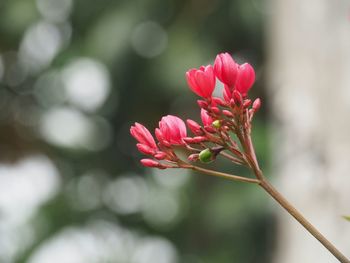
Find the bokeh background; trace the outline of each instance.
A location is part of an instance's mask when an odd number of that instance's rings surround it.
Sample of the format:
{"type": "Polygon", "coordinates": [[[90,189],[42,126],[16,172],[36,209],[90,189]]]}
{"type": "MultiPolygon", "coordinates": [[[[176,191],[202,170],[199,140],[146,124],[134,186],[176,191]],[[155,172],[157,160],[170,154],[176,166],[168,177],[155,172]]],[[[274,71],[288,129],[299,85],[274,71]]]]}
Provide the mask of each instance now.
{"type": "MultiPolygon", "coordinates": [[[[139,163],[140,156],[129,133],[130,125],[137,121],[153,129],[162,115],[171,114],[199,120],[196,96],[187,89],[184,74],[188,69],[213,62],[216,54],[225,51],[230,52],[238,62],[248,61],[256,68],[257,82],[249,95],[263,98],[263,106],[254,123],[254,139],[261,165],[267,175],[271,175],[271,100],[265,84],[268,74],[266,44],[272,42],[266,29],[270,17],[279,8],[263,0],[130,0],[0,0],[0,262],[9,263],[116,263],[193,263],[272,262],[276,245],[277,217],[268,197],[258,188],[180,170],[164,171],[143,168],[139,163]]],[[[219,160],[215,168],[248,176],[248,171],[219,160]]]]}

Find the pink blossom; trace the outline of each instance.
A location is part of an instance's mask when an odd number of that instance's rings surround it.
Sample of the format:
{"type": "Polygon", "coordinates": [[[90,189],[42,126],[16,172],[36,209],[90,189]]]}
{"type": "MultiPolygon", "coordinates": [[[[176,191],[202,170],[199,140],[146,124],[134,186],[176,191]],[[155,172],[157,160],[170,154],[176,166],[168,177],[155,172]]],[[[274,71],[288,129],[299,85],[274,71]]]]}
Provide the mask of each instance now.
{"type": "Polygon", "coordinates": [[[252,86],[255,80],[255,72],[252,66],[248,63],[243,63],[245,64],[240,65],[238,69],[238,73],[237,78],[235,85],[235,89],[240,92],[245,97],[249,90],[252,86]]]}
{"type": "Polygon", "coordinates": [[[186,76],[188,84],[192,91],[201,97],[206,98],[211,98],[213,91],[215,87],[215,77],[213,68],[210,64],[206,66],[202,66],[198,69],[190,69],[190,70],[186,72],[186,76]]]}
{"type": "MultiPolygon", "coordinates": [[[[144,145],[143,147],[142,145],[141,148],[145,148],[146,145],[149,149],[157,151],[159,149],[158,148],[153,137],[147,128],[142,125],[143,124],[135,123],[134,126],[131,126],[130,131],[131,135],[141,144],[144,145]]],[[[140,146],[138,146],[138,147],[140,151],[140,148],[140,146]]]]}
{"type": "Polygon", "coordinates": [[[186,125],[185,125],[184,121],[177,117],[172,115],[168,115],[164,117],[163,116],[159,124],[159,129],[156,129],[156,135],[159,141],[166,146],[171,145],[181,145],[185,144],[183,140],[187,135],[186,125]]]}
{"type": "Polygon", "coordinates": [[[230,54],[226,53],[222,53],[217,55],[215,60],[214,67],[214,71],[217,78],[222,82],[227,85],[232,89],[234,85],[236,82],[238,71],[238,65],[233,59],[230,54]]]}

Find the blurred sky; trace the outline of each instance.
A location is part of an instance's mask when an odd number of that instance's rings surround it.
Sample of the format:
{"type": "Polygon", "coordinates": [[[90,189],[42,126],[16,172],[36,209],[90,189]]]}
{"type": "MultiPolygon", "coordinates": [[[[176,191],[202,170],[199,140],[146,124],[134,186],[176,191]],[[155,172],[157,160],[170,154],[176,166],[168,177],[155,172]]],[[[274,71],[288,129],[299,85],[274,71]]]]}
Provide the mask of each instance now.
{"type": "MultiPolygon", "coordinates": [[[[140,156],[129,133],[129,127],[136,120],[153,129],[162,115],[173,114],[199,119],[195,96],[187,88],[184,75],[189,68],[211,63],[218,52],[230,52],[238,62],[249,61],[257,71],[257,81],[251,93],[252,97],[264,97],[264,21],[271,11],[263,0],[203,0],[180,1],[170,0],[0,0],[0,237],[0,262],[59,263],[119,262],[124,263],[194,263],[269,262],[270,254],[267,248],[273,244],[274,219],[266,203],[267,198],[258,189],[181,171],[161,171],[142,168],[138,162],[140,156]]],[[[268,100],[256,121],[254,138],[264,168],[268,170],[269,154],[267,130],[268,100]]],[[[217,166],[227,170],[244,173],[248,171],[219,162],[217,166]]]]}

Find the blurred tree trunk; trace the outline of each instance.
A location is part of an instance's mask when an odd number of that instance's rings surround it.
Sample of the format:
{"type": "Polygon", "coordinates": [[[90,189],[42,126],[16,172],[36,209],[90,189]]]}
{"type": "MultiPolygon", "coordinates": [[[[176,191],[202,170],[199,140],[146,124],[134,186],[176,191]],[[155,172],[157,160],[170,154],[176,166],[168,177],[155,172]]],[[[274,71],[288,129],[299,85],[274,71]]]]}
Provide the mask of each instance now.
{"type": "MultiPolygon", "coordinates": [[[[325,0],[272,0],[272,13],[268,24],[269,78],[269,90],[275,123],[274,130],[277,136],[274,136],[275,183],[284,195],[331,241],[346,255],[350,258],[350,223],[342,219],[341,215],[350,214],[350,20],[349,15],[350,1],[342,0],[329,1],[325,0]]],[[[294,220],[282,210],[278,210],[278,235],[276,244],[275,263],[315,262],[322,263],[339,262],[294,220]]]]}

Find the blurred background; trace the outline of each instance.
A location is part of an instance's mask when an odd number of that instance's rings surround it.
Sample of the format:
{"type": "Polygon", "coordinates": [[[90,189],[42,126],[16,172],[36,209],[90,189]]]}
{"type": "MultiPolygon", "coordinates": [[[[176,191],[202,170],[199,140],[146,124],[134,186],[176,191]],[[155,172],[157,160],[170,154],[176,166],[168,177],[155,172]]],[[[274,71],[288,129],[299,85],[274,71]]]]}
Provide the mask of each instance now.
{"type": "MultiPolygon", "coordinates": [[[[350,32],[346,5],[332,8],[332,16],[322,8],[315,10],[315,6],[327,5],[325,1],[308,5],[310,12],[304,14],[307,19],[315,15],[316,21],[298,20],[303,1],[284,1],[290,5],[277,4],[278,0],[194,0],[188,1],[159,0],[0,0],[0,262],[9,263],[110,263],[191,263],[272,262],[281,249],[281,240],[291,240],[281,232],[281,219],[293,228],[297,225],[277,213],[280,209],[258,188],[179,170],[165,170],[145,169],[139,165],[140,156],[129,133],[130,125],[137,121],[153,129],[162,115],[171,114],[199,120],[199,111],[195,102],[197,98],[187,87],[184,75],[188,69],[213,62],[216,53],[230,52],[238,62],[248,61],[256,68],[257,81],[250,94],[252,98],[261,97],[264,105],[256,117],[253,136],[262,168],[268,176],[289,169],[293,171],[293,158],[296,154],[285,149],[297,141],[288,128],[290,120],[284,116],[294,116],[295,131],[319,131],[316,126],[302,125],[315,115],[309,102],[318,92],[306,93],[302,100],[290,93],[291,87],[281,85],[288,80],[298,80],[297,86],[301,89],[300,80],[314,68],[305,59],[303,67],[299,68],[296,53],[305,55],[311,50],[323,54],[324,47],[317,49],[313,44],[321,42],[329,36],[330,27],[321,32],[317,31],[317,20],[329,25],[326,18],[341,19],[338,41],[327,44],[328,56],[323,61],[315,60],[310,56],[311,63],[329,62],[333,44],[341,42],[341,51],[337,56],[346,59],[348,39],[341,37],[350,32]],[[308,36],[313,32],[320,38],[302,53],[287,39],[297,39],[302,46],[306,41],[297,34],[308,36]],[[294,97],[295,101],[289,112],[281,101],[290,101],[294,97]],[[272,147],[281,151],[271,149],[271,137],[279,138],[272,147]],[[276,68],[280,69],[282,75],[276,80],[276,68]],[[294,110],[303,121],[298,123],[294,110]],[[280,133],[271,131],[283,126],[280,133]],[[290,162],[288,167],[283,166],[287,158],[290,162]],[[272,161],[278,159],[279,166],[272,161]]],[[[319,165],[304,156],[299,170],[317,174],[319,165]]],[[[215,168],[248,176],[247,170],[218,161],[215,168]]],[[[284,259],[275,262],[316,262],[301,261],[302,249],[296,253],[298,261],[287,261],[288,251],[279,253],[284,259]]],[[[349,212],[342,206],[339,210],[331,212],[322,209],[338,220],[340,211],[349,212]]],[[[299,184],[289,191],[291,197],[298,194],[299,184]]],[[[297,241],[308,235],[298,228],[297,241]]],[[[301,140],[295,151],[302,149],[306,144],[301,140]]],[[[306,88],[318,86],[310,79],[306,88]]],[[[306,145],[316,153],[324,150],[306,145]]],[[[327,84],[323,95],[328,99],[327,84]]],[[[325,138],[319,135],[316,145],[325,138]]],[[[316,160],[325,163],[327,156],[316,160]]],[[[310,242],[323,251],[310,237],[310,242]]],[[[327,221],[324,228],[330,229],[327,221]]]]}

